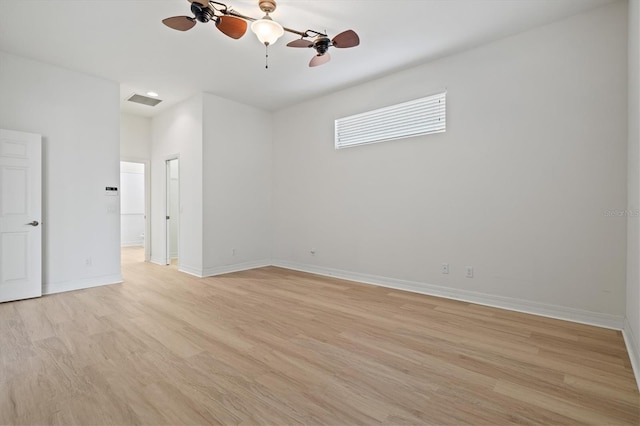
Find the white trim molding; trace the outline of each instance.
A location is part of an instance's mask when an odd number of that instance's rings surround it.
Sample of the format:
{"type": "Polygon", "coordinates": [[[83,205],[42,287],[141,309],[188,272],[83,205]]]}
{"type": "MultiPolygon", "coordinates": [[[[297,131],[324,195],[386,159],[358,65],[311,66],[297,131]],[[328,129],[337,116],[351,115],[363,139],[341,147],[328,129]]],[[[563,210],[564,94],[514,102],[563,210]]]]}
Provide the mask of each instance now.
{"type": "Polygon", "coordinates": [[[111,275],[78,280],[58,282],[48,283],[43,283],[43,295],[72,291],[101,286],[114,284],[118,284],[123,282],[122,276],[119,274],[111,275]]]}
{"type": "Polygon", "coordinates": [[[625,318],[624,323],[624,327],[622,331],[627,350],[637,383],[638,389],[640,389],[640,342],[636,341],[631,325],[628,320],[628,318],[625,318]]]}
{"type": "Polygon", "coordinates": [[[243,271],[253,269],[270,266],[272,266],[272,262],[268,259],[253,261],[216,267],[210,267],[204,268],[202,277],[208,277],[220,275],[230,273],[243,271]]]}
{"type": "Polygon", "coordinates": [[[248,270],[264,267],[272,266],[272,262],[269,259],[265,260],[253,261],[216,267],[206,267],[203,269],[193,267],[186,265],[179,265],[178,268],[179,271],[199,278],[203,278],[248,270]]]}
{"type": "Polygon", "coordinates": [[[166,262],[165,259],[160,258],[156,256],[151,256],[150,259],[150,263],[157,264],[157,265],[166,266],[166,262]]]}
{"type": "Polygon", "coordinates": [[[202,268],[193,267],[188,265],[180,264],[179,262],[178,267],[178,271],[181,272],[200,278],[204,277],[202,268]]]}
{"type": "Polygon", "coordinates": [[[121,242],[121,247],[144,247],[144,242],[141,238],[140,240],[132,241],[127,241],[121,242]]]}
{"type": "Polygon", "coordinates": [[[273,266],[358,282],[434,296],[457,300],[514,311],[590,325],[622,331],[625,317],[577,309],[573,308],[530,301],[446,287],[425,283],[359,273],[280,260],[273,260],[273,266]]]}

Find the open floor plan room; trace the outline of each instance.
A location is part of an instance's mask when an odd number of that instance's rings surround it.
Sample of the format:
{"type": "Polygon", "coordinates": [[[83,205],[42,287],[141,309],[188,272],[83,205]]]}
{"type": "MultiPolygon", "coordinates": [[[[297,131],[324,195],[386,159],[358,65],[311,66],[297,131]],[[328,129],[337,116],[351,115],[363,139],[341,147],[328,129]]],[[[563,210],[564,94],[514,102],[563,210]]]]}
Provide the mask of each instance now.
{"type": "Polygon", "coordinates": [[[0,425],[327,425],[640,425],[640,0],[144,0],[0,0],[0,425]]]}

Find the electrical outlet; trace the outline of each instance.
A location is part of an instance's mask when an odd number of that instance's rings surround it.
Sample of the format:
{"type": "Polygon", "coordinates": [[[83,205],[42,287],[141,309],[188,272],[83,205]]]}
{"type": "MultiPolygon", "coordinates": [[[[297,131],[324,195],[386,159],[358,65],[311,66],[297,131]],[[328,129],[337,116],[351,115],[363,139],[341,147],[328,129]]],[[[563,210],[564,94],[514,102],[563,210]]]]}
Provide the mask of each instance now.
{"type": "Polygon", "coordinates": [[[88,266],[92,266],[92,259],[93,258],[89,257],[85,259],[85,265],[88,266]]]}
{"type": "Polygon", "coordinates": [[[464,275],[468,278],[473,278],[474,274],[474,271],[472,266],[467,266],[465,267],[466,275],[464,275]]]}
{"type": "Polygon", "coordinates": [[[441,268],[441,273],[444,274],[449,274],[449,264],[447,263],[442,263],[441,268]]]}

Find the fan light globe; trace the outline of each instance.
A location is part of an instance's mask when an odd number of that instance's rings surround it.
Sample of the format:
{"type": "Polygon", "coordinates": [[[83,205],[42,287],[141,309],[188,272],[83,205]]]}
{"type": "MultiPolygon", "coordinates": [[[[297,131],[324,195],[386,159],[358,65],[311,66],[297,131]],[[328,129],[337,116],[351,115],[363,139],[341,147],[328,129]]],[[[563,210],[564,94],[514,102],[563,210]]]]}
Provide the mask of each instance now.
{"type": "Polygon", "coordinates": [[[284,34],[284,30],[282,26],[278,23],[272,20],[272,18],[267,13],[262,19],[254,21],[251,25],[251,29],[256,35],[259,41],[264,44],[268,46],[274,43],[284,34]]]}

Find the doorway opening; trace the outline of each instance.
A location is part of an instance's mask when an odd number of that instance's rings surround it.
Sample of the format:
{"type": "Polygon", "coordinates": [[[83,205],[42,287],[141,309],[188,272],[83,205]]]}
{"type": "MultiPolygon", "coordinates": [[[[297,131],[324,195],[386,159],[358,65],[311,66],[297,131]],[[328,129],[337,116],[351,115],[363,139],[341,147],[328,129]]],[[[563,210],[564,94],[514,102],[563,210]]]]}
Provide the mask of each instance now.
{"type": "Polygon", "coordinates": [[[148,209],[148,168],[146,162],[130,161],[120,161],[121,222],[121,248],[123,253],[122,262],[139,262],[150,261],[149,245],[148,209]]]}
{"type": "Polygon", "coordinates": [[[171,158],[166,160],[166,265],[177,265],[179,258],[179,233],[180,197],[179,190],[180,186],[179,181],[179,158],[171,158]]]}

